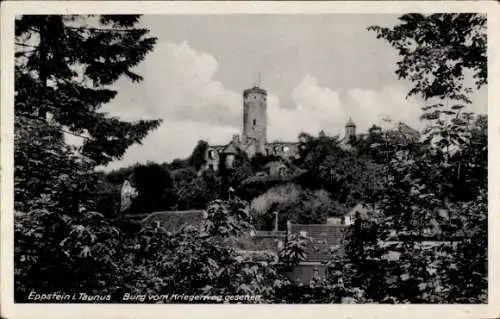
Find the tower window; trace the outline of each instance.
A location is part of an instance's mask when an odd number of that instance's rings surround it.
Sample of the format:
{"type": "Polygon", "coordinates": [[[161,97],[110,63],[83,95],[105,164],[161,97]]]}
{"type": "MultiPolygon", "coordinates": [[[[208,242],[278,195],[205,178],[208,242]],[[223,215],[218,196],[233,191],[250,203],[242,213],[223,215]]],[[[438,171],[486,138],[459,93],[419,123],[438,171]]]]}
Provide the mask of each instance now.
{"type": "Polygon", "coordinates": [[[253,119],[253,124],[254,128],[256,125],[256,121],[257,120],[253,119]]]}

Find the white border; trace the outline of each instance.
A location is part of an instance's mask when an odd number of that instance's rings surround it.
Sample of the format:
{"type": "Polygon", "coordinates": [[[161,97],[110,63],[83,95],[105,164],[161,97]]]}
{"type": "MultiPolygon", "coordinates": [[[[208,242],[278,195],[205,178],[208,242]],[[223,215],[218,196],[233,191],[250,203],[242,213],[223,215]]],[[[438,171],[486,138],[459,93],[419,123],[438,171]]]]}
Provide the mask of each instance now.
{"type": "Polygon", "coordinates": [[[498,244],[500,225],[498,212],[500,192],[499,184],[500,178],[498,163],[499,157],[497,142],[500,132],[500,102],[495,94],[500,74],[498,56],[500,49],[498,32],[499,28],[498,3],[494,1],[384,1],[318,2],[228,2],[199,2],[121,1],[9,1],[2,2],[1,13],[1,98],[1,169],[0,173],[1,187],[1,245],[0,318],[37,318],[41,317],[56,318],[82,317],[95,318],[143,318],[164,317],[175,318],[198,317],[230,318],[245,316],[261,318],[285,317],[290,318],[319,317],[370,318],[415,318],[444,316],[451,318],[500,318],[500,304],[498,263],[500,250],[498,244]],[[488,16],[488,31],[489,83],[488,87],[489,157],[489,305],[418,305],[400,306],[374,305],[148,305],[55,305],[13,304],[13,182],[13,117],[14,77],[13,70],[14,56],[13,52],[14,16],[21,14],[100,14],[104,13],[157,14],[315,14],[342,13],[404,13],[409,12],[486,12],[488,16]]]}

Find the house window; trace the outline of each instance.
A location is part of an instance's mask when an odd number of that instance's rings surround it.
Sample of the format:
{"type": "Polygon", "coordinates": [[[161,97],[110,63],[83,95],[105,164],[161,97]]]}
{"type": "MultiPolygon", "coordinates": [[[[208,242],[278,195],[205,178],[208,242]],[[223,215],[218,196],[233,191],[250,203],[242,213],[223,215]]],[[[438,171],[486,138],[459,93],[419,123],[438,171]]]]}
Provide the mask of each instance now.
{"type": "Polygon", "coordinates": [[[276,153],[279,151],[279,147],[277,146],[276,147],[275,145],[274,150],[276,153]]]}
{"type": "Polygon", "coordinates": [[[300,236],[305,237],[307,236],[307,232],[305,231],[300,231],[299,235],[300,233],[300,236]]]}
{"type": "Polygon", "coordinates": [[[354,223],[353,219],[349,216],[344,216],[344,225],[349,226],[353,224],[354,223]]]}
{"type": "Polygon", "coordinates": [[[271,153],[269,148],[266,148],[266,155],[269,156],[270,154],[271,153]]]}
{"type": "Polygon", "coordinates": [[[209,164],[209,169],[213,171],[215,170],[214,164],[209,164]]]}
{"type": "Polygon", "coordinates": [[[285,154],[289,154],[289,147],[285,146],[284,148],[283,146],[283,151],[285,154]]]}
{"type": "Polygon", "coordinates": [[[233,167],[234,155],[232,154],[228,154],[225,159],[225,162],[226,168],[231,168],[233,167]]]}

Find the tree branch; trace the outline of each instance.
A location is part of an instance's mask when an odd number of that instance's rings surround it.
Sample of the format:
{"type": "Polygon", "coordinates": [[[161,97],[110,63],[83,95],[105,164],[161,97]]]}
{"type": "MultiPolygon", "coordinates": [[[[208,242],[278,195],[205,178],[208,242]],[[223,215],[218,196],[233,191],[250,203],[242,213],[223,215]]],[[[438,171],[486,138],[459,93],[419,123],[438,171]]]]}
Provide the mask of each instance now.
{"type": "Polygon", "coordinates": [[[95,32],[124,32],[137,31],[142,29],[132,28],[124,28],[120,29],[108,28],[85,27],[81,27],[65,26],[65,27],[69,29],[81,31],[83,30],[87,30],[95,32]]]}

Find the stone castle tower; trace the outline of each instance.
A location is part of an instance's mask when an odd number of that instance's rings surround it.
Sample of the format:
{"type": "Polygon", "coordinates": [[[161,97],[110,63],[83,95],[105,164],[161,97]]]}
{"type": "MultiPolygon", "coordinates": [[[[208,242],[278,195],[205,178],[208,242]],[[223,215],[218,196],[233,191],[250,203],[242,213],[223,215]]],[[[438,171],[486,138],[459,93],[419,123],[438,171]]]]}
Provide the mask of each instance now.
{"type": "Polygon", "coordinates": [[[267,91],[256,86],[252,88],[244,90],[243,95],[243,121],[242,144],[251,146],[247,149],[250,157],[257,153],[261,153],[265,154],[265,148],[267,141],[267,91]]]}

